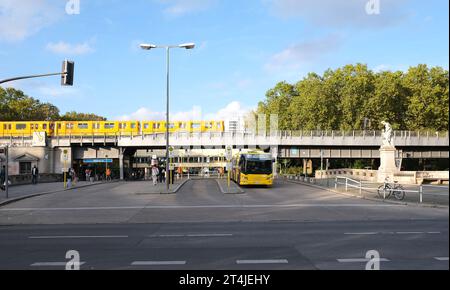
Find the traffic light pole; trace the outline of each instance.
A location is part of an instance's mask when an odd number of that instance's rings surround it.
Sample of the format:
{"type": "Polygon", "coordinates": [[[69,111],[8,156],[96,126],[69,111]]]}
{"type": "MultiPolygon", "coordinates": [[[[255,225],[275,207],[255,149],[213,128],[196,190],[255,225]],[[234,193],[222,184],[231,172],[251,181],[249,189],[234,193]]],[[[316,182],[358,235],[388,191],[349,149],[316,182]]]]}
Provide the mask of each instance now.
{"type": "Polygon", "coordinates": [[[67,73],[50,73],[52,74],[47,74],[35,75],[19,77],[2,80],[0,80],[0,84],[1,84],[13,81],[21,80],[26,79],[37,78],[53,76],[60,75],[67,75],[67,73]]]}
{"type": "Polygon", "coordinates": [[[38,78],[53,76],[58,76],[56,75],[62,76],[61,84],[64,86],[72,86],[73,84],[74,70],[74,62],[66,60],[64,62],[63,60],[62,72],[56,73],[43,74],[24,76],[11,78],[3,80],[0,80],[0,84],[1,84],[14,81],[27,79],[38,78]]]}

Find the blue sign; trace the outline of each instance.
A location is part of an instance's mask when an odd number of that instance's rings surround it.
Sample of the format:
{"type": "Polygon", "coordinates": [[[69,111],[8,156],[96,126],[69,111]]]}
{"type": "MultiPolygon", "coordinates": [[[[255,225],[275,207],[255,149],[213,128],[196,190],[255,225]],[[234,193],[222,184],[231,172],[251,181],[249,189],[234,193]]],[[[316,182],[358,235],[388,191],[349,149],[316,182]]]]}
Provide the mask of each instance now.
{"type": "Polygon", "coordinates": [[[113,159],[86,159],[82,162],[87,163],[113,163],[113,159]]]}

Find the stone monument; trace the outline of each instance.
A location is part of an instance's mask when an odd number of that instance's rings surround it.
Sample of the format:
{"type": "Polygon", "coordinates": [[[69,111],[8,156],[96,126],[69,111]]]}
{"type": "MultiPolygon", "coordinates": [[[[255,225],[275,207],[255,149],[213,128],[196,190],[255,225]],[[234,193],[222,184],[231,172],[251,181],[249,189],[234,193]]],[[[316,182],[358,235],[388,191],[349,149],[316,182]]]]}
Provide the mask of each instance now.
{"type": "Polygon", "coordinates": [[[399,172],[396,163],[396,149],[394,143],[393,136],[394,138],[393,130],[390,124],[383,121],[382,123],[385,128],[382,135],[383,139],[382,145],[380,149],[380,153],[381,165],[378,171],[378,182],[384,182],[387,177],[392,182],[395,173],[399,172]]]}

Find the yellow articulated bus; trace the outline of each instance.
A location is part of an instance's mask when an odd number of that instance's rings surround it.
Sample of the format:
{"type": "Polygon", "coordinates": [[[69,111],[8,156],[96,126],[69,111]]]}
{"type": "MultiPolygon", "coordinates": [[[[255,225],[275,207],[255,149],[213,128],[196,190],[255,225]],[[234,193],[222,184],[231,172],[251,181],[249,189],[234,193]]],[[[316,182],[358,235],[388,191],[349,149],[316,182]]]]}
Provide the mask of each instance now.
{"type": "Polygon", "coordinates": [[[232,172],[232,178],[238,185],[242,186],[251,185],[255,185],[272,186],[274,177],[273,172],[273,160],[271,154],[266,153],[258,151],[251,151],[247,153],[240,153],[234,156],[232,163],[233,167],[232,172]]]}

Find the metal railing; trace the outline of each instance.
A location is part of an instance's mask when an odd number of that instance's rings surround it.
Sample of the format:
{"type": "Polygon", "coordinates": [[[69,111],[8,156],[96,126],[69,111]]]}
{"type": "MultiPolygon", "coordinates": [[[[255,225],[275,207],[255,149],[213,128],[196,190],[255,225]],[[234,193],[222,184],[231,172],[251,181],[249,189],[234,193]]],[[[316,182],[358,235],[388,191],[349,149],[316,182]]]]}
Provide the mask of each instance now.
{"type": "MultiPolygon", "coordinates": [[[[304,183],[317,185],[326,188],[334,189],[336,191],[355,194],[360,197],[364,198],[368,197],[372,198],[376,198],[384,200],[388,200],[387,192],[384,191],[382,198],[378,195],[378,187],[384,184],[367,182],[342,176],[337,176],[332,178],[318,179],[294,175],[284,175],[283,178],[289,181],[304,183]]],[[[405,192],[405,197],[404,202],[407,202],[423,204],[424,203],[440,205],[449,205],[449,186],[423,185],[406,185],[398,184],[404,187],[401,191],[405,192]]]]}

